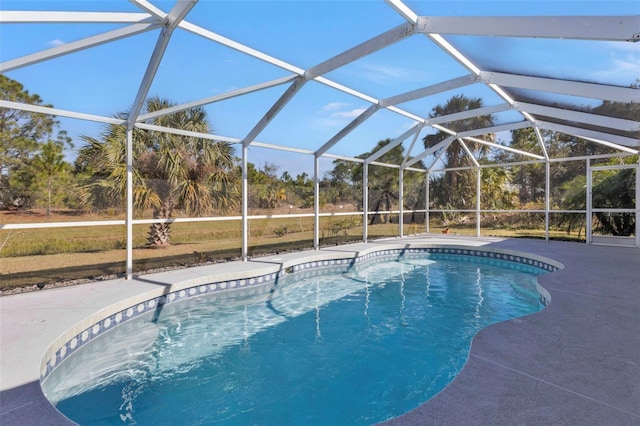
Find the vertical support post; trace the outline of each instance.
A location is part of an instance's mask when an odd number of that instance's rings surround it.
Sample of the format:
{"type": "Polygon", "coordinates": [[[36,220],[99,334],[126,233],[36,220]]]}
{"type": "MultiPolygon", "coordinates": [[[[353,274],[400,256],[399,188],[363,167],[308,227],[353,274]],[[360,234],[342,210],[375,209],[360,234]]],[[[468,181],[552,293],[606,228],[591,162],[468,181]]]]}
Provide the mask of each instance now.
{"type": "Polygon", "coordinates": [[[477,166],[476,173],[476,237],[481,237],[481,168],[477,166]]]}
{"type": "Polygon", "coordinates": [[[585,234],[587,244],[592,244],[592,175],[590,159],[586,159],[586,179],[587,183],[586,204],[586,219],[585,234]]]}
{"type": "Polygon", "coordinates": [[[547,159],[545,163],[545,241],[549,241],[550,212],[550,161],[547,159]]]}
{"type": "Polygon", "coordinates": [[[127,128],[126,143],[126,279],[131,280],[133,276],[133,147],[133,128],[127,128]]]}
{"type": "Polygon", "coordinates": [[[319,172],[320,174],[319,165],[319,156],[314,156],[314,249],[319,251],[319,235],[320,223],[319,216],[320,212],[319,187],[319,172]]]}
{"type": "Polygon", "coordinates": [[[402,167],[399,170],[399,187],[398,191],[399,215],[398,221],[399,229],[398,228],[399,233],[399,237],[403,238],[404,232],[403,228],[404,226],[404,206],[403,208],[404,200],[404,187],[403,189],[404,184],[403,173],[404,171],[402,167]]]}
{"type": "Polygon", "coordinates": [[[429,219],[430,213],[429,215],[430,193],[430,173],[428,170],[425,175],[426,176],[425,181],[426,179],[425,186],[425,233],[429,233],[430,230],[429,225],[429,219]]]}
{"type": "Polygon", "coordinates": [[[248,214],[248,175],[247,171],[248,167],[248,146],[243,144],[242,149],[241,165],[242,171],[242,206],[241,210],[242,220],[242,250],[241,257],[243,262],[248,261],[248,237],[249,233],[248,214]]]}
{"type": "Polygon", "coordinates": [[[368,240],[368,168],[369,164],[365,159],[363,166],[363,183],[362,181],[363,189],[363,241],[366,243],[368,240]]]}

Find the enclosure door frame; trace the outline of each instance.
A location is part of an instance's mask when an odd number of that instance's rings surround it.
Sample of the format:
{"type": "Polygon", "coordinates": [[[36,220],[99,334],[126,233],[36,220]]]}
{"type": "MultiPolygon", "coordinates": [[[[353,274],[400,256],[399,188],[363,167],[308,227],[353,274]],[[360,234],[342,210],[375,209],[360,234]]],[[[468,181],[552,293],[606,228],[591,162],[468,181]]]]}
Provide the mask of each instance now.
{"type": "Polygon", "coordinates": [[[600,166],[591,166],[591,161],[587,160],[587,176],[586,229],[586,234],[587,244],[601,245],[630,246],[640,248],[640,220],[640,190],[639,186],[640,176],[640,164],[627,164],[600,166]],[[593,206],[593,176],[594,172],[609,170],[622,170],[624,169],[631,169],[635,170],[636,189],[635,200],[635,205],[631,208],[620,208],[616,209],[610,208],[598,208],[593,206]],[[625,237],[605,236],[606,237],[598,236],[594,240],[593,229],[593,214],[598,212],[611,213],[635,213],[635,242],[625,237]]]}

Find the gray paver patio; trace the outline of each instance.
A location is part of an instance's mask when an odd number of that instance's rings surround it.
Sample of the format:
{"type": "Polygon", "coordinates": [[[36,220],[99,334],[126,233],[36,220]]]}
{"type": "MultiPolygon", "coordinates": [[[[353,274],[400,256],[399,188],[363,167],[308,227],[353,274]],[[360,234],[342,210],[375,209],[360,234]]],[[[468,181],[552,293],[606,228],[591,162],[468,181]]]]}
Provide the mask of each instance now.
{"type": "Polygon", "coordinates": [[[482,246],[526,252],[548,257],[566,265],[563,270],[541,276],[538,281],[551,293],[551,305],[539,313],[494,325],[482,331],[474,338],[468,362],[457,378],[445,389],[425,404],[404,415],[388,421],[389,425],[435,424],[440,425],[513,425],[517,424],[598,425],[640,425],[640,249],[592,246],[576,243],[520,239],[470,238],[451,236],[422,236],[323,249],[320,253],[309,252],[268,257],[245,263],[236,262],[149,275],[133,281],[117,280],[0,297],[0,425],[63,425],[72,424],[57,412],[43,396],[38,380],[42,359],[51,343],[70,328],[92,314],[121,300],[151,291],[166,291],[172,282],[207,275],[271,268],[307,255],[322,256],[338,251],[351,253],[382,244],[404,244],[413,242],[482,246]]]}

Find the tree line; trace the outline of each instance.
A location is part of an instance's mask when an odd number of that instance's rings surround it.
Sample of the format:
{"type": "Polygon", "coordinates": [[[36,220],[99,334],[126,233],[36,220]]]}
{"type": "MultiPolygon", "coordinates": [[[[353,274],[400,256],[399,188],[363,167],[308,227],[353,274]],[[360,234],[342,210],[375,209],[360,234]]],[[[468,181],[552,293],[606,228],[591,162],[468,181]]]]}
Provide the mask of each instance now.
{"type": "MultiPolygon", "coordinates": [[[[106,210],[121,211],[125,202],[126,174],[126,127],[109,123],[98,136],[82,135],[79,141],[72,141],[54,117],[33,112],[0,108],[0,209],[44,208],[48,215],[52,209],[106,210]],[[82,143],[73,162],[67,162],[63,152],[74,147],[74,142],[82,143]]],[[[136,211],[151,211],[154,218],[165,219],[173,217],[176,211],[192,216],[227,213],[238,210],[241,202],[241,167],[233,145],[223,141],[137,129],[133,129],[133,198],[136,211]]],[[[492,149],[481,143],[453,141],[444,151],[436,151],[442,168],[454,171],[430,173],[430,207],[436,209],[474,209],[476,204],[476,171],[460,169],[473,165],[470,154],[482,165],[519,162],[529,159],[517,153],[492,149]]],[[[481,208],[498,210],[544,208],[545,186],[545,163],[501,167],[482,167],[481,172],[481,208]]],[[[280,172],[276,164],[266,162],[261,165],[248,164],[249,206],[256,209],[273,209],[280,206],[311,208],[314,202],[313,180],[306,172],[292,177],[287,170],[280,172]]],[[[332,169],[320,179],[320,203],[362,208],[363,163],[335,159],[332,169]]],[[[553,163],[550,179],[552,208],[586,209],[585,161],[553,163]]],[[[369,210],[377,213],[397,209],[399,201],[399,173],[397,168],[369,165],[369,210]]],[[[631,170],[609,172],[595,184],[594,191],[600,198],[598,203],[612,207],[633,203],[635,199],[635,181],[631,170]]],[[[557,132],[541,131],[549,157],[566,157],[607,153],[609,148],[557,132]]],[[[212,128],[205,109],[197,107],[154,118],[151,124],[201,133],[210,133],[212,128]]],[[[421,210],[425,202],[425,174],[417,172],[404,172],[404,209],[421,210]]],[[[39,96],[29,92],[18,82],[0,74],[0,89],[3,99],[35,105],[45,105],[39,96]]],[[[435,106],[429,116],[436,117],[483,107],[483,99],[456,95],[443,105],[435,106]]],[[[509,146],[525,151],[542,153],[537,136],[531,128],[512,130],[509,146]]],[[[604,102],[593,113],[637,120],[640,115],[639,106],[604,102]]],[[[632,231],[634,221],[630,214],[598,218],[609,233],[625,235],[632,231]]],[[[486,115],[444,124],[447,128],[460,132],[494,125],[494,116],[486,115]]],[[[152,226],[148,244],[159,245],[168,243],[168,223],[157,223],[152,226]]],[[[398,145],[376,160],[383,163],[400,164],[407,159],[403,145],[398,145]]],[[[175,106],[171,101],[157,97],[146,99],[143,113],[151,113],[175,106]]],[[[450,135],[439,131],[424,137],[422,141],[426,149],[434,147],[450,135]]],[[[574,215],[560,216],[558,225],[568,228],[582,226],[574,215]]],[[[390,143],[390,139],[381,139],[373,149],[358,156],[362,160],[390,143]]],[[[392,221],[388,212],[371,215],[371,223],[392,221]]],[[[492,133],[478,139],[504,144],[492,133]]],[[[637,163],[637,156],[609,161],[637,163]]],[[[122,112],[115,117],[126,119],[128,113],[122,112]]],[[[425,168],[421,161],[412,167],[425,168]]]]}

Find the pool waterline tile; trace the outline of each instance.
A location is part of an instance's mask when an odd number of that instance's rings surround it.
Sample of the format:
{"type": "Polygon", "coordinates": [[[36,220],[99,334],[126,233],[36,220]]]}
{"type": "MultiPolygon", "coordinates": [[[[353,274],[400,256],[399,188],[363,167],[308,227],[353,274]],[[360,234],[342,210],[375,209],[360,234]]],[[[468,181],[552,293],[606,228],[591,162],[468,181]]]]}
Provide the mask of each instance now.
{"type": "MultiPolygon", "coordinates": [[[[110,314],[96,319],[98,313],[84,320],[81,324],[81,331],[74,335],[71,331],[64,334],[50,348],[45,355],[40,372],[41,382],[62,362],[81,347],[100,335],[127,321],[152,311],[159,312],[164,305],[217,292],[237,291],[243,288],[271,287],[287,274],[322,274],[336,269],[345,272],[351,268],[400,258],[413,255],[420,256],[427,254],[445,259],[459,257],[475,260],[482,259],[489,262],[507,262],[541,270],[547,272],[552,272],[562,268],[561,264],[538,256],[501,250],[490,250],[459,246],[423,246],[417,245],[403,248],[386,248],[374,247],[361,253],[356,252],[353,256],[333,258],[337,253],[284,267],[284,263],[275,271],[258,275],[225,274],[226,279],[212,282],[207,276],[195,276],[176,285],[179,289],[147,299],[141,294],[135,302],[129,300],[129,305],[110,314]]],[[[540,302],[546,307],[551,300],[547,291],[540,293],[540,302]]],[[[126,301],[116,304],[119,309],[126,301]]]]}

